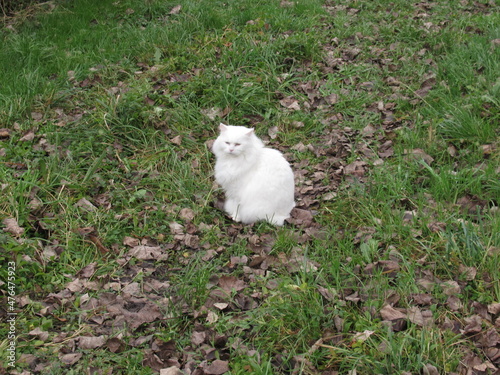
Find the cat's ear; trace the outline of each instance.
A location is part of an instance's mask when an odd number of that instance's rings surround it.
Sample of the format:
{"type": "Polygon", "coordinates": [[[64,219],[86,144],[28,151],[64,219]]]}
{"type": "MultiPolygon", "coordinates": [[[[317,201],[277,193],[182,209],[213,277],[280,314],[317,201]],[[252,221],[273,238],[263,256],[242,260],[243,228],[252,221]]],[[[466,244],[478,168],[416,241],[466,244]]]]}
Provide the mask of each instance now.
{"type": "Polygon", "coordinates": [[[219,125],[219,129],[222,133],[223,132],[227,130],[227,125],[226,125],[222,123],[220,123],[219,125]]]}
{"type": "Polygon", "coordinates": [[[253,128],[251,129],[244,135],[249,136],[250,136],[254,133],[254,129],[253,128]]]}

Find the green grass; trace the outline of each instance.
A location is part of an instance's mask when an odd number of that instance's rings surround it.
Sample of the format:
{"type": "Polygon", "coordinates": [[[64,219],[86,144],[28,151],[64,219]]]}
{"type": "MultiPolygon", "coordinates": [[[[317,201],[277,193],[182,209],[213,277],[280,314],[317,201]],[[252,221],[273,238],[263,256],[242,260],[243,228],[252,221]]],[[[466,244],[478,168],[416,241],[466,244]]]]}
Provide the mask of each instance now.
{"type": "MultiPolygon", "coordinates": [[[[230,374],[341,373],[421,373],[426,365],[436,366],[440,373],[466,373],[467,352],[483,363],[489,359],[479,339],[499,317],[493,313],[482,321],[481,332],[462,334],[470,317],[500,300],[499,131],[500,77],[500,28],[499,7],[490,2],[455,1],[431,3],[377,0],[368,2],[326,1],[141,1],[133,0],[93,2],[89,0],[38,5],[3,20],[7,26],[0,31],[0,127],[11,131],[0,139],[0,219],[14,218],[25,231],[19,235],[0,231],[1,281],[8,280],[7,262],[16,261],[16,343],[19,371],[30,368],[34,373],[79,374],[91,368],[121,374],[151,374],[176,363],[200,369],[218,359],[228,362],[230,374]],[[314,225],[275,227],[262,222],[249,227],[233,223],[215,206],[222,193],[212,183],[213,156],[206,142],[216,137],[219,121],[255,127],[258,135],[267,139],[272,126],[280,131],[270,145],[283,151],[301,178],[297,181],[297,207],[314,212],[314,225]],[[165,259],[140,259],[130,255],[130,237],[169,256],[165,259]],[[132,316],[148,303],[159,308],[160,316],[135,328],[132,316]],[[408,314],[402,322],[385,322],[381,311],[388,304],[408,314]],[[106,343],[94,349],[81,348],[80,336],[102,336],[106,343]],[[284,97],[295,97],[301,110],[288,110],[279,103],[284,97]],[[430,323],[424,327],[409,316],[409,310],[423,313],[430,323]],[[79,360],[69,365],[62,354],[82,354],[79,360]],[[81,270],[95,262],[94,274],[82,277],[81,270]],[[351,165],[364,161],[363,172],[350,173],[351,165]],[[80,290],[67,289],[76,278],[84,283],[80,290]],[[111,338],[121,341],[121,349],[114,351],[111,338]],[[45,339],[31,332],[36,328],[47,332],[45,339]],[[337,94],[332,104],[319,100],[337,94]],[[35,354],[39,362],[32,363],[28,354],[35,354]],[[92,206],[79,204],[84,197],[92,206]]],[[[1,326],[0,350],[6,353],[8,326],[1,326]]],[[[8,301],[7,284],[2,284],[2,300],[8,301]]],[[[12,370],[2,356],[0,370],[12,370]]]]}

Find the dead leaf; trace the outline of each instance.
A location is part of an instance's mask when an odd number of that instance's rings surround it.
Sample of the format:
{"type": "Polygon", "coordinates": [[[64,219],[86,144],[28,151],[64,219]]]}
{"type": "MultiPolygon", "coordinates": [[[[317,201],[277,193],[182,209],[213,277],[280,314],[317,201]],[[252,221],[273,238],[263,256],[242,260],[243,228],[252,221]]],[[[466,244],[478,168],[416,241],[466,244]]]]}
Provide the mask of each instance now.
{"type": "Polygon", "coordinates": [[[220,375],[225,373],[229,371],[229,366],[227,361],[223,361],[217,359],[212,362],[208,367],[204,368],[204,370],[205,374],[210,375],[220,375]]]}
{"type": "Polygon", "coordinates": [[[178,5],[176,6],[175,6],[170,10],[169,14],[174,15],[179,14],[182,8],[182,5],[178,5]]]}
{"type": "Polygon", "coordinates": [[[214,303],[213,306],[218,309],[221,310],[227,309],[226,308],[230,305],[227,303],[214,303]]]}
{"type": "Polygon", "coordinates": [[[369,137],[373,135],[376,131],[376,128],[372,126],[374,125],[369,124],[365,126],[361,132],[362,135],[366,137],[369,137]]]}
{"type": "Polygon", "coordinates": [[[436,83],[436,78],[432,76],[423,82],[422,83],[420,89],[416,90],[415,93],[420,97],[425,97],[434,86],[436,83]]]}
{"type": "Polygon", "coordinates": [[[11,130],[6,128],[0,128],[0,139],[2,139],[9,138],[11,133],[11,130]]]}
{"type": "Polygon", "coordinates": [[[296,208],[294,208],[291,213],[291,217],[286,220],[293,224],[297,225],[306,226],[310,226],[313,222],[314,218],[312,212],[308,210],[296,208]]]}
{"type": "Polygon", "coordinates": [[[124,319],[129,325],[132,330],[136,330],[140,326],[145,323],[150,323],[163,317],[158,305],[144,298],[130,297],[126,302],[118,300],[114,303],[110,305],[107,305],[108,312],[119,319],[124,319]]]}
{"type": "Polygon", "coordinates": [[[287,96],[289,97],[286,97],[279,102],[282,106],[288,109],[296,110],[300,110],[300,106],[297,100],[292,96],[287,96]]]}
{"type": "Polygon", "coordinates": [[[406,319],[407,315],[402,312],[393,308],[393,307],[389,305],[385,305],[380,311],[380,313],[383,319],[391,321],[401,319],[406,319]]]}
{"type": "Polygon", "coordinates": [[[138,246],[140,244],[140,240],[139,239],[127,236],[125,236],[123,242],[121,242],[125,245],[132,247],[138,246]]]}
{"type": "Polygon", "coordinates": [[[244,281],[233,276],[229,276],[223,275],[225,276],[220,277],[218,282],[218,286],[227,292],[238,291],[239,291],[247,287],[247,285],[244,281]]]}
{"type": "Polygon", "coordinates": [[[191,342],[194,346],[198,346],[205,342],[206,336],[206,332],[204,331],[193,331],[193,332],[191,335],[191,342]]]}
{"type": "Polygon", "coordinates": [[[33,330],[31,330],[28,334],[32,336],[38,336],[39,340],[44,341],[48,340],[49,334],[47,331],[43,331],[40,327],[38,327],[33,330]]]}
{"type": "Polygon", "coordinates": [[[277,126],[272,126],[274,127],[269,128],[268,133],[271,139],[276,139],[278,134],[279,130],[277,126]]]}
{"type": "Polygon", "coordinates": [[[162,251],[161,247],[157,246],[150,246],[140,245],[133,248],[129,251],[128,255],[135,258],[143,260],[165,260],[168,258],[168,254],[162,251]]]}
{"type": "Polygon", "coordinates": [[[97,264],[97,262],[93,262],[89,264],[76,273],[76,276],[79,277],[85,278],[89,278],[94,274],[97,264]]]}
{"type": "Polygon", "coordinates": [[[32,141],[35,137],[35,134],[33,130],[30,130],[22,136],[19,140],[19,141],[26,142],[32,141]]]}
{"type": "Polygon", "coordinates": [[[109,248],[108,250],[102,243],[99,237],[98,237],[94,234],[90,234],[88,237],[88,238],[97,248],[101,254],[105,254],[109,252],[109,248]]]}
{"type": "Polygon", "coordinates": [[[83,208],[81,209],[88,212],[93,212],[97,210],[97,207],[93,205],[90,201],[85,198],[81,198],[75,205],[77,207],[83,208]]]}
{"type": "Polygon", "coordinates": [[[477,268],[475,267],[469,267],[464,265],[460,265],[459,268],[459,270],[460,274],[464,275],[466,280],[469,281],[471,281],[475,279],[477,274],[477,268]]]}
{"type": "Polygon", "coordinates": [[[176,222],[170,222],[169,224],[170,230],[172,234],[177,235],[184,234],[184,226],[176,222]]]}
{"type": "Polygon", "coordinates": [[[79,337],[79,348],[82,349],[95,349],[100,347],[104,345],[106,341],[106,340],[104,336],[93,337],[95,336],[83,336],[79,337]]]}
{"type": "Polygon", "coordinates": [[[122,352],[125,348],[126,344],[120,339],[116,337],[114,337],[109,339],[108,339],[106,343],[106,347],[113,353],[118,353],[122,352]]]}
{"type": "Polygon", "coordinates": [[[375,333],[375,331],[367,330],[363,331],[365,332],[359,332],[354,335],[353,340],[354,341],[358,342],[362,342],[366,341],[369,337],[375,333]]]}
{"type": "Polygon", "coordinates": [[[367,163],[363,161],[355,161],[345,166],[344,170],[344,174],[349,175],[351,175],[357,177],[361,177],[365,176],[367,163]]]}
{"type": "Polygon", "coordinates": [[[179,135],[175,137],[171,139],[170,138],[170,142],[176,145],[180,146],[182,142],[182,137],[179,135]]]}
{"type": "Polygon", "coordinates": [[[201,114],[205,115],[206,116],[211,120],[213,121],[218,117],[222,118],[223,117],[223,111],[221,108],[215,107],[211,107],[213,108],[206,109],[202,109],[200,110],[201,114]]]}
{"type": "Polygon", "coordinates": [[[184,372],[180,370],[177,366],[171,366],[171,367],[160,369],[160,375],[184,375],[184,372]]]}
{"type": "Polygon", "coordinates": [[[213,312],[214,311],[209,311],[207,314],[206,321],[211,324],[212,324],[218,321],[218,317],[217,313],[213,312]]]}
{"type": "Polygon", "coordinates": [[[3,220],[2,224],[6,226],[3,229],[3,231],[10,233],[17,237],[21,236],[24,233],[25,229],[19,226],[17,220],[14,218],[7,218],[3,220]]]}
{"type": "Polygon", "coordinates": [[[430,231],[435,233],[439,232],[443,232],[445,231],[447,226],[446,223],[442,222],[432,222],[427,225],[427,227],[430,231]]]}
{"type": "Polygon", "coordinates": [[[432,313],[430,310],[423,310],[425,311],[420,310],[420,308],[416,306],[413,306],[407,309],[408,318],[411,322],[419,326],[423,327],[427,327],[432,325],[433,324],[433,320],[432,313]]]}
{"type": "MultiPolygon", "coordinates": [[[[39,112],[31,112],[31,116],[33,120],[38,122],[42,120],[43,118],[43,114],[39,112]]],[[[74,71],[73,73],[73,79],[74,77],[74,71]]],[[[71,72],[68,72],[68,76],[69,74],[71,72]]]]}
{"type": "Polygon", "coordinates": [[[431,165],[434,160],[434,159],[423,150],[419,148],[410,151],[406,150],[403,152],[407,155],[417,161],[423,160],[427,165],[431,165]]]}
{"type": "Polygon", "coordinates": [[[489,313],[494,315],[499,314],[500,314],[500,303],[492,303],[487,306],[487,309],[489,313]]]}
{"type": "Polygon", "coordinates": [[[430,364],[425,364],[422,370],[423,375],[438,375],[440,374],[437,368],[434,366],[430,364]]]}
{"type": "Polygon", "coordinates": [[[337,94],[333,93],[329,95],[325,97],[324,96],[325,101],[330,105],[336,104],[338,102],[339,96],[337,94]]]}
{"type": "Polygon", "coordinates": [[[457,282],[453,280],[449,280],[442,283],[441,286],[442,289],[444,294],[448,296],[457,295],[461,292],[461,288],[457,282]]]}
{"type": "Polygon", "coordinates": [[[82,291],[84,288],[84,284],[83,280],[79,279],[74,279],[76,280],[73,280],[67,284],[66,283],[66,288],[72,292],[74,292],[73,293],[82,291]]]}
{"type": "Polygon", "coordinates": [[[456,311],[460,310],[463,306],[462,302],[461,302],[460,298],[455,295],[452,295],[448,297],[446,304],[451,311],[456,311]]]}
{"type": "Polygon", "coordinates": [[[59,356],[60,361],[67,365],[71,366],[72,365],[79,361],[83,355],[83,353],[71,353],[67,354],[64,354],[59,356]]]}
{"type": "Polygon", "coordinates": [[[473,315],[469,317],[466,317],[464,320],[466,325],[463,330],[464,335],[465,334],[476,334],[482,331],[482,320],[480,316],[478,315],[473,315]]]}
{"type": "Polygon", "coordinates": [[[180,210],[179,215],[181,219],[188,222],[192,221],[195,217],[195,213],[192,209],[188,208],[184,208],[180,210]]]}

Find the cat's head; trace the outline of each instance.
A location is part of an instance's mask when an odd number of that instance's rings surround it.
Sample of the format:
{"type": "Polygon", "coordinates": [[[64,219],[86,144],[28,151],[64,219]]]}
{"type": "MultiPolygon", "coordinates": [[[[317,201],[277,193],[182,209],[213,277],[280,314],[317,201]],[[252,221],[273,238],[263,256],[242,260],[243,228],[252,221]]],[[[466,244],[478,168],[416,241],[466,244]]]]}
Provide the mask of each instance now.
{"type": "Polygon", "coordinates": [[[244,153],[251,148],[258,147],[262,145],[261,141],[255,136],[254,129],[241,126],[236,126],[226,125],[221,123],[219,126],[220,134],[215,143],[214,144],[214,154],[223,154],[235,156],[238,156],[244,153]]]}

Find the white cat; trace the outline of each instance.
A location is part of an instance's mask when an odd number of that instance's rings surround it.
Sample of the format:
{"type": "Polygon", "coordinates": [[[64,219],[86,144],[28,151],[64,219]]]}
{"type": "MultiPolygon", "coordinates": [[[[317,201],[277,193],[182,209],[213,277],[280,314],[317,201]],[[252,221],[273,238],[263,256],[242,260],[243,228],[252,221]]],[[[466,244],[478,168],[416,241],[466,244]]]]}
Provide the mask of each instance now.
{"type": "Polygon", "coordinates": [[[263,143],[255,134],[253,129],[240,126],[225,125],[220,123],[220,136],[215,141],[212,148],[216,157],[215,172],[215,179],[225,191],[226,199],[224,207],[225,211],[236,221],[248,224],[262,220],[266,220],[275,225],[283,225],[295,205],[294,198],[294,176],[289,164],[279,151],[265,147],[263,143]]]}

